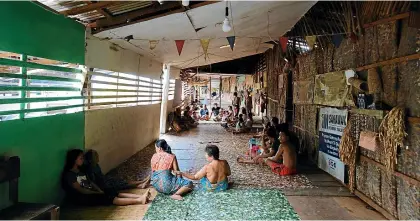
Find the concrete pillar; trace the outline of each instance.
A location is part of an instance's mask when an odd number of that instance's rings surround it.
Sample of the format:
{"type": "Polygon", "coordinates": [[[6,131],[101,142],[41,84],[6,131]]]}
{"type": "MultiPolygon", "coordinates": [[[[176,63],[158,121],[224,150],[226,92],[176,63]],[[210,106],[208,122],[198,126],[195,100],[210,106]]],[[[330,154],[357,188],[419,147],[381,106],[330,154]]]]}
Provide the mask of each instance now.
{"type": "Polygon", "coordinates": [[[162,82],[163,86],[161,107],[160,126],[160,133],[162,134],[166,133],[167,116],[168,116],[167,110],[168,100],[169,85],[170,71],[170,65],[163,64],[163,71],[162,82]]]}

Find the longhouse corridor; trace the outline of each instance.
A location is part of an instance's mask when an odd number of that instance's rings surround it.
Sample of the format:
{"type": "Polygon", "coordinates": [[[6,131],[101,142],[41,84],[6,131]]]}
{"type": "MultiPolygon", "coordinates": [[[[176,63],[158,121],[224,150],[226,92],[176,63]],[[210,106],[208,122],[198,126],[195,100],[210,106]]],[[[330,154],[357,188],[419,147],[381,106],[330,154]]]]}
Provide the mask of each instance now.
{"type": "MultiPolygon", "coordinates": [[[[202,123],[195,129],[177,134],[169,133],[162,136],[172,148],[173,152],[177,157],[181,171],[197,172],[206,162],[204,149],[207,144],[216,144],[220,149],[220,157],[228,161],[232,170],[232,175],[230,181],[234,182],[232,189],[224,193],[203,193],[197,192],[186,196],[183,201],[175,201],[160,193],[149,206],[140,205],[106,208],[63,208],[62,214],[65,219],[139,219],[143,218],[149,220],[243,220],[316,219],[334,219],[355,220],[366,219],[377,220],[384,219],[384,217],[350,193],[347,189],[326,173],[318,169],[311,169],[307,166],[299,165],[299,175],[280,177],[272,172],[267,166],[253,165],[244,165],[236,162],[236,157],[248,150],[248,141],[252,133],[236,135],[226,132],[219,124],[209,123],[202,123]]],[[[150,158],[155,152],[155,145],[150,145],[136,154],[107,175],[131,180],[145,177],[150,174],[150,158]]],[[[130,190],[141,194],[144,190],[130,190]]],[[[152,189],[154,197],[157,194],[152,189]]]]}
{"type": "Polygon", "coordinates": [[[0,4],[0,171],[0,220],[334,220],[420,220],[420,1],[307,1],[263,0],[116,0],[112,1],[56,0],[15,1],[2,0],[0,4]]]}

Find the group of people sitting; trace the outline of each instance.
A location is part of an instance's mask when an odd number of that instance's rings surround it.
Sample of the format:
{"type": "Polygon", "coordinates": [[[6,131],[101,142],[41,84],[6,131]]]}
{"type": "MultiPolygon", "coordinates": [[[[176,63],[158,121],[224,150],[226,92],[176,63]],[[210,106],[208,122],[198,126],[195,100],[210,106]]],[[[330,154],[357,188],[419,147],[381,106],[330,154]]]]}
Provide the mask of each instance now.
{"type": "Polygon", "coordinates": [[[232,106],[228,106],[229,109],[225,116],[222,120],[223,123],[220,125],[223,127],[228,131],[235,133],[242,133],[251,131],[252,127],[254,123],[253,116],[252,112],[248,112],[245,107],[242,107],[239,114],[239,111],[237,115],[236,116],[232,108],[232,106]]]}
{"type": "Polygon", "coordinates": [[[246,154],[237,158],[237,162],[248,164],[264,164],[270,167],[273,172],[281,176],[292,175],[297,173],[296,167],[297,159],[297,154],[291,138],[291,134],[288,129],[288,124],[286,123],[279,124],[279,118],[273,117],[270,123],[265,124],[263,131],[255,136],[251,139],[249,149],[246,154]],[[255,138],[260,138],[259,142],[255,142],[255,138]]]}
{"type": "Polygon", "coordinates": [[[124,190],[132,188],[139,188],[143,189],[147,188],[151,185],[159,192],[165,194],[170,194],[172,199],[179,200],[183,200],[183,195],[193,190],[193,184],[191,180],[200,180],[200,189],[206,191],[223,191],[228,189],[228,178],[231,174],[230,167],[226,160],[219,160],[219,148],[214,145],[208,145],[205,149],[207,160],[210,162],[195,174],[191,174],[180,171],[176,157],[171,151],[171,148],[164,139],[156,140],[155,147],[156,151],[151,160],[152,174],[140,181],[126,181],[119,179],[106,179],[99,165],[99,157],[97,152],[93,150],[89,150],[85,153],[79,149],[72,149],[67,152],[66,160],[61,179],[62,186],[66,193],[67,199],[73,204],[87,206],[112,205],[112,204],[121,206],[139,204],[147,204],[150,200],[150,193],[148,189],[143,195],[121,192],[124,190]]]}
{"type": "Polygon", "coordinates": [[[194,128],[198,126],[198,123],[195,117],[194,118],[192,113],[196,112],[192,110],[190,106],[186,106],[185,110],[182,112],[180,107],[176,108],[174,113],[171,113],[173,117],[172,116],[172,120],[170,120],[170,126],[177,132],[188,130],[191,128],[194,128]]]}

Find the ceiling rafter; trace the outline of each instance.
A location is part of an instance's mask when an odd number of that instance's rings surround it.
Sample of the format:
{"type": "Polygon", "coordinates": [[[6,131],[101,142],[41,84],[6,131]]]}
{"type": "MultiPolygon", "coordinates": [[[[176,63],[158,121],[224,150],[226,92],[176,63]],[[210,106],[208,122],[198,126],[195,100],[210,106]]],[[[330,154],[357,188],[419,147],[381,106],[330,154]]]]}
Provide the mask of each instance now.
{"type": "Polygon", "coordinates": [[[154,5],[150,7],[140,9],[117,16],[113,17],[112,19],[106,18],[100,19],[93,22],[88,25],[89,27],[98,29],[93,31],[95,33],[106,30],[114,28],[141,22],[161,17],[176,13],[184,12],[190,9],[196,8],[207,5],[219,2],[220,1],[205,1],[202,2],[191,4],[188,8],[184,7],[178,2],[166,2],[162,5],[154,5]]]}
{"type": "Polygon", "coordinates": [[[116,25],[123,23],[142,16],[146,16],[157,12],[172,9],[178,6],[179,8],[179,4],[176,2],[167,2],[164,4],[156,7],[154,6],[140,9],[126,13],[116,16],[112,19],[106,19],[108,18],[100,19],[90,24],[91,27],[104,27],[116,25]]]}
{"type": "MultiPolygon", "coordinates": [[[[97,11],[101,14],[107,18],[111,18],[113,17],[111,13],[105,8],[99,8],[95,10],[97,11]]],[[[97,2],[93,1],[89,1],[91,2],[88,2],[88,4],[94,4],[97,2]]]]}
{"type": "Polygon", "coordinates": [[[121,1],[101,1],[99,2],[93,3],[91,4],[87,4],[83,6],[72,8],[68,10],[63,11],[59,12],[64,15],[76,15],[92,11],[96,10],[113,5],[118,4],[125,3],[121,1]]]}

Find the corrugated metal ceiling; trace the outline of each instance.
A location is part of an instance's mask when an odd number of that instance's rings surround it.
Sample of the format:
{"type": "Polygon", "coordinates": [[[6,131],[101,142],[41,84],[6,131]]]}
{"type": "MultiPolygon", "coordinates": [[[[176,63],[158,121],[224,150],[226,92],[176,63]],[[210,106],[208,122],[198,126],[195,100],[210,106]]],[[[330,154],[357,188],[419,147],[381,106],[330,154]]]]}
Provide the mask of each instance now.
{"type": "MultiPolygon", "coordinates": [[[[153,5],[153,1],[123,1],[119,2],[114,2],[114,4],[100,8],[111,16],[114,16],[129,12],[143,8],[145,8],[153,5]]],[[[39,0],[38,2],[58,12],[61,12],[95,3],[95,1],[65,1],[43,0],[39,0]]],[[[80,21],[84,23],[89,23],[98,19],[104,18],[106,17],[103,13],[98,10],[94,10],[92,11],[75,15],[70,15],[69,17],[73,18],[80,21]]]]}

